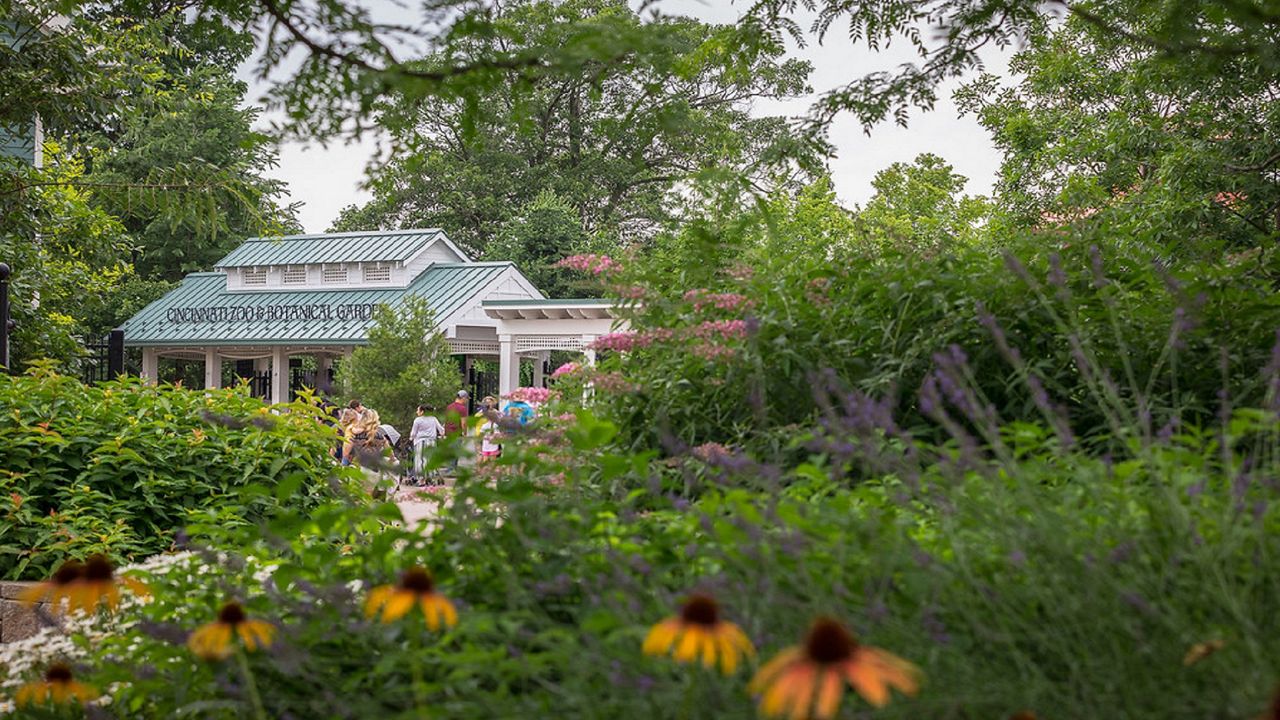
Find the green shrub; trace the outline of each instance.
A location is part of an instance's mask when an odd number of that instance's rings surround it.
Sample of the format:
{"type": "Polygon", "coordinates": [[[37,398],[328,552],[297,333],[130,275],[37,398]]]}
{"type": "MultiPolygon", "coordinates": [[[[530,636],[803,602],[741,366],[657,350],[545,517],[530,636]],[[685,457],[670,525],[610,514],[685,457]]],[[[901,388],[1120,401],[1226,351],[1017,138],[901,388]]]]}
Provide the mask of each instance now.
{"type": "MultiPolygon", "coordinates": [[[[821,408],[814,375],[830,372],[850,387],[890,400],[903,424],[943,440],[942,428],[921,412],[918,393],[939,367],[936,356],[960,349],[978,394],[1002,421],[1047,421],[1026,375],[1034,375],[1075,432],[1096,446],[1110,445],[1115,430],[1106,413],[1126,411],[1130,422],[1148,436],[1169,422],[1203,424],[1215,420],[1224,389],[1234,405],[1263,405],[1268,386],[1260,370],[1268,365],[1280,323],[1280,307],[1272,279],[1280,269],[1274,256],[1262,263],[1201,263],[1165,270],[1158,255],[1138,248],[1105,248],[1095,253],[1078,238],[1037,236],[1015,248],[1022,261],[1011,261],[986,246],[927,256],[883,251],[871,256],[838,250],[839,256],[740,253],[748,263],[703,280],[708,284],[674,297],[650,296],[633,314],[634,348],[601,363],[604,370],[621,371],[637,391],[616,395],[611,406],[624,434],[637,448],[743,442],[762,452],[790,425],[810,423],[821,408]],[[1014,363],[1000,347],[982,315],[989,314],[1021,359],[1014,363]],[[1041,245],[1052,239],[1056,252],[1041,245]]],[[[653,287],[672,285],[661,277],[648,277],[653,287]]],[[[641,266],[634,271],[644,281],[648,270],[641,266]]]]}
{"type": "MultiPolygon", "coordinates": [[[[948,447],[867,443],[855,462],[898,469],[856,486],[845,482],[838,451],[815,453],[792,473],[736,456],[703,463],[704,487],[693,504],[662,489],[682,484],[688,467],[654,462],[652,455],[619,454],[606,445],[617,429],[588,418],[535,446],[510,443],[501,463],[484,468],[490,483],[465,473],[456,496],[430,536],[385,525],[396,510],[329,506],[276,519],[265,531],[221,528],[214,517],[196,533],[222,539],[153,576],[154,602],[131,609],[112,633],[78,639],[86,679],[113,692],[103,714],[134,718],[253,716],[246,667],[267,717],[349,718],[392,717],[756,718],[757,712],[745,686],[753,664],[732,677],[641,655],[641,640],[692,589],[713,593],[766,658],[799,640],[811,618],[823,612],[846,620],[865,643],[888,649],[922,667],[926,680],[918,698],[896,698],[877,718],[1005,718],[1027,709],[1046,719],[1245,718],[1261,710],[1276,679],[1279,590],[1280,518],[1274,503],[1276,420],[1269,414],[1241,410],[1222,433],[1187,430],[1150,447],[1106,460],[1057,448],[1048,430],[1027,424],[1005,428],[1009,456],[986,452],[962,459],[948,447]],[[462,620],[453,630],[433,635],[414,617],[386,625],[364,618],[365,593],[415,563],[433,569],[439,589],[457,604],[462,620]],[[271,651],[213,665],[195,659],[182,642],[230,596],[243,600],[251,615],[277,624],[280,636],[271,651]],[[1191,646],[1221,640],[1223,649],[1192,666],[1182,664],[1191,646]]],[[[864,717],[865,702],[846,696],[840,717],[864,717]]],[[[844,431],[832,435],[854,440],[873,436],[844,431]]]]}
{"type": "Polygon", "coordinates": [[[327,454],[333,437],[315,408],[298,401],[279,414],[241,390],[193,391],[171,386],[150,387],[133,378],[91,387],[40,367],[23,376],[0,375],[0,577],[7,579],[41,579],[65,559],[99,552],[123,559],[139,559],[169,548],[192,511],[222,506],[229,522],[248,523],[286,507],[306,509],[335,496],[328,479],[334,465],[327,454]],[[281,484],[294,489],[278,498],[273,493],[281,484]],[[243,492],[260,486],[264,492],[243,492]]]}

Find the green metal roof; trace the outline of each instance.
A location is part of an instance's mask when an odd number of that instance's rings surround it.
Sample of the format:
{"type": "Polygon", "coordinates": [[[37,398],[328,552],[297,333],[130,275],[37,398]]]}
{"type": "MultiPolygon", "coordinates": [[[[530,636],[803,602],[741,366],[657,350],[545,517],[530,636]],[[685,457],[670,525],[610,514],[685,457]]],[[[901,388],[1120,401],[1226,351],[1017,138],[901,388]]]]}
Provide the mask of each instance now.
{"type": "Polygon", "coordinates": [[[535,297],[528,299],[488,300],[482,302],[483,307],[546,307],[591,305],[596,306],[604,305],[611,306],[618,304],[616,301],[603,298],[541,299],[535,297]]]}
{"type": "Polygon", "coordinates": [[[427,244],[445,235],[439,228],[390,231],[373,231],[249,238],[214,265],[220,268],[235,267],[319,263],[406,261],[427,244]]]}
{"type": "Polygon", "coordinates": [[[369,310],[381,304],[395,306],[408,296],[424,297],[439,320],[450,315],[513,265],[507,262],[433,264],[405,288],[375,288],[332,290],[227,292],[225,274],[218,272],[189,274],[176,289],[146,307],[123,325],[126,346],[241,346],[264,345],[350,345],[363,343],[372,322],[369,310]]]}

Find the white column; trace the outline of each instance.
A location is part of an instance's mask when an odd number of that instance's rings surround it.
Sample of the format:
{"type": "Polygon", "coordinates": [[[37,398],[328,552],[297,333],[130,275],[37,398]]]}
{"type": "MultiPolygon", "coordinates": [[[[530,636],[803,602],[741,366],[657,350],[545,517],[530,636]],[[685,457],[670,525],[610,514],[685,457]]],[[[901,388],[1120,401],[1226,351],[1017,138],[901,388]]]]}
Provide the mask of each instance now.
{"type": "Polygon", "coordinates": [[[254,358],[254,372],[259,373],[270,370],[270,357],[254,358]]]}
{"type": "Polygon", "coordinates": [[[329,380],[329,373],[332,366],[332,356],[328,354],[316,354],[317,367],[316,376],[316,389],[322,393],[326,393],[330,392],[331,388],[329,380]]]}
{"type": "Polygon", "coordinates": [[[158,351],[154,348],[144,347],[142,351],[142,360],[141,377],[149,384],[156,384],[158,377],[158,351]]]}
{"type": "Polygon", "coordinates": [[[284,403],[289,401],[289,377],[288,356],[284,347],[279,346],[272,348],[271,365],[271,403],[284,403]]]}
{"type": "Polygon", "coordinates": [[[542,387],[544,383],[544,366],[548,353],[540,351],[533,356],[533,360],[532,387],[542,387]]]}
{"type": "Polygon", "coordinates": [[[221,387],[221,358],[215,348],[206,348],[205,353],[205,375],[204,386],[206,390],[211,389],[216,389],[221,387]]]}
{"type": "Polygon", "coordinates": [[[516,389],[519,383],[519,357],[516,353],[514,339],[512,335],[499,335],[499,396],[507,395],[516,389]]]}

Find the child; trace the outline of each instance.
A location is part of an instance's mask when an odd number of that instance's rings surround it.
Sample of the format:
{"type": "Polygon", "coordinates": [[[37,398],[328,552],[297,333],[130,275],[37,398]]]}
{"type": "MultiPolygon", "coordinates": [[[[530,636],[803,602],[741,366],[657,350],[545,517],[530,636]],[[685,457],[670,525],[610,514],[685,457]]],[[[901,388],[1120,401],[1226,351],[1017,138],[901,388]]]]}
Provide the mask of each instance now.
{"type": "Polygon", "coordinates": [[[480,440],[480,453],[479,462],[485,462],[497,458],[501,453],[501,446],[498,441],[500,434],[499,426],[487,413],[484,422],[479,428],[480,440]]]}
{"type": "MultiPolygon", "coordinates": [[[[432,407],[424,405],[418,405],[416,412],[416,417],[412,425],[410,436],[413,446],[414,459],[412,477],[417,483],[426,483],[423,475],[424,457],[427,448],[434,446],[439,438],[444,436],[446,430],[437,417],[426,414],[432,407]]],[[[432,471],[431,476],[432,484],[435,484],[436,473],[432,471]]]]}

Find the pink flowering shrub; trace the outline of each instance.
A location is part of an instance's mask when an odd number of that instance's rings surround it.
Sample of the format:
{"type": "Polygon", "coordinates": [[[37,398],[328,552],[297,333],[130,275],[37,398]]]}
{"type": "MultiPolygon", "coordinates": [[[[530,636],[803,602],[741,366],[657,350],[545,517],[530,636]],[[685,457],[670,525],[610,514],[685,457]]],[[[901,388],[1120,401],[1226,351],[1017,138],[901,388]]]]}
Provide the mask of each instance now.
{"type": "Polygon", "coordinates": [[[686,292],[683,296],[684,300],[693,304],[695,311],[701,311],[709,307],[724,310],[752,309],[755,303],[740,293],[712,293],[704,289],[694,289],[686,292]]]}
{"type": "Polygon", "coordinates": [[[552,267],[570,269],[598,276],[617,271],[621,266],[618,262],[606,255],[588,254],[567,256],[552,267]]]}
{"type": "Polygon", "coordinates": [[[534,387],[519,387],[514,390],[505,397],[513,401],[520,401],[535,405],[543,404],[560,395],[557,391],[546,388],[534,387]]]}
{"type": "Polygon", "coordinates": [[[607,350],[624,352],[649,345],[652,341],[652,337],[646,334],[642,334],[631,331],[618,331],[620,332],[609,333],[601,336],[591,343],[590,348],[597,350],[607,350]]]}
{"type": "Polygon", "coordinates": [[[747,334],[747,323],[742,320],[721,320],[717,321],[706,321],[689,329],[687,333],[689,337],[696,338],[705,342],[714,342],[724,340],[737,340],[745,338],[747,334]]]}
{"type": "Polygon", "coordinates": [[[572,362],[566,362],[557,368],[551,373],[550,378],[554,380],[578,372],[581,367],[578,363],[572,362]]]}
{"type": "Polygon", "coordinates": [[[611,293],[617,297],[626,300],[642,300],[647,298],[651,295],[651,291],[645,286],[632,284],[634,285],[613,285],[608,288],[611,293]]]}
{"type": "Polygon", "coordinates": [[[610,394],[620,394],[636,392],[640,387],[626,378],[621,372],[603,372],[595,374],[592,378],[593,387],[599,392],[610,394]]]}
{"type": "Polygon", "coordinates": [[[716,442],[709,442],[695,447],[691,450],[691,454],[695,457],[705,462],[713,462],[721,458],[732,456],[732,451],[724,445],[716,442]]]}

